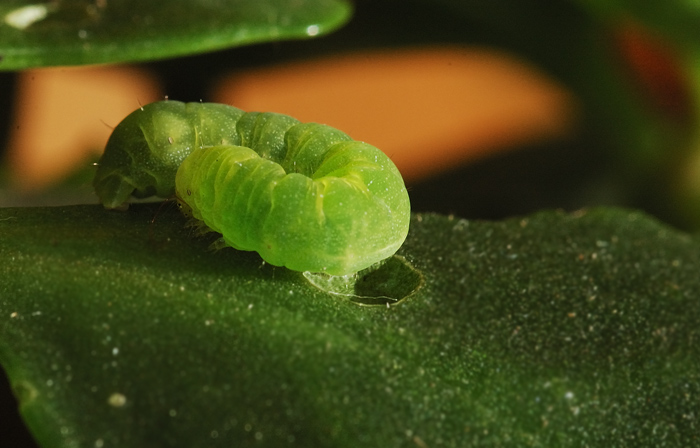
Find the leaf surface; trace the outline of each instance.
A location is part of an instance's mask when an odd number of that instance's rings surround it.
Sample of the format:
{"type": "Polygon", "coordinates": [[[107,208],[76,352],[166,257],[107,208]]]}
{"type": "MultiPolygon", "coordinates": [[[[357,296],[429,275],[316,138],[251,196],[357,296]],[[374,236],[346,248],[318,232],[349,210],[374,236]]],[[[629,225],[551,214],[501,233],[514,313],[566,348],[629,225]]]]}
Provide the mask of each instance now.
{"type": "Polygon", "coordinates": [[[698,343],[700,314],[700,249],[697,238],[674,231],[639,213],[603,208],[571,215],[549,212],[502,222],[473,222],[435,215],[414,215],[410,235],[399,253],[422,277],[422,287],[397,305],[368,307],[315,288],[299,273],[263,264],[257,254],[225,250],[210,252],[207,239],[193,237],[176,210],[158,211],[156,206],[133,206],[127,213],[106,211],[95,205],[72,207],[0,210],[0,358],[21,404],[21,413],[43,447],[114,446],[303,446],[307,447],[406,446],[621,446],[633,440],[636,447],[689,446],[697,442],[700,386],[698,343]]]}
{"type": "Polygon", "coordinates": [[[152,60],[210,51],[260,42],[307,38],[327,33],[345,23],[350,18],[351,6],[346,0],[191,0],[63,0],[41,3],[24,0],[7,0],[0,7],[0,70],[14,70],[32,67],[107,63],[152,60]]]}

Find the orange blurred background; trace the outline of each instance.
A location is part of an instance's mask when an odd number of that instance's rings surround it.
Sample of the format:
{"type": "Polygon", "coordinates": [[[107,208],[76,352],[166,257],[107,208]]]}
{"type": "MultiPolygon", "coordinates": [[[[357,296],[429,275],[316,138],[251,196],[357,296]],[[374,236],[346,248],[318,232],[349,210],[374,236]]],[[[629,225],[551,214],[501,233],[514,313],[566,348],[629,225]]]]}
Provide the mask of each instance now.
{"type": "MultiPolygon", "coordinates": [[[[355,53],[280,65],[231,74],[217,81],[212,89],[210,100],[230,104],[245,110],[261,110],[289,114],[302,121],[321,122],[343,130],[357,140],[363,140],[382,149],[394,160],[408,184],[493,153],[540,141],[562,137],[571,131],[576,120],[576,108],[573,95],[534,68],[508,54],[468,47],[432,47],[355,53]]],[[[89,163],[101,152],[112,129],[126,115],[141,105],[164,98],[165,93],[151,74],[138,67],[102,67],[41,69],[21,73],[15,123],[12,128],[9,156],[13,185],[25,192],[49,186],[89,163]]]]}

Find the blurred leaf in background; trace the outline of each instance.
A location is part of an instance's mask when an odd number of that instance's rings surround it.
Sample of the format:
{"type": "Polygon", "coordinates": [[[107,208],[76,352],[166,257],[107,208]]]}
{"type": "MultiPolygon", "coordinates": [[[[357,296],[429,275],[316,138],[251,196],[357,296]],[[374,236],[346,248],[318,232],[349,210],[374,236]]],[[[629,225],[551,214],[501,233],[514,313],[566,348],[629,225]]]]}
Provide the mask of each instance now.
{"type": "MultiPolygon", "coordinates": [[[[464,44],[504,49],[537,66],[549,77],[572,91],[578,99],[581,121],[577,133],[551,144],[525,143],[533,157],[517,155],[500,159],[494,170],[485,162],[460,174],[455,191],[477,190],[483,204],[511,203],[517,207],[511,213],[520,213],[544,207],[563,207],[569,209],[591,204],[615,204],[640,207],[678,225],[694,228],[693,208],[700,200],[693,200],[693,159],[695,84],[685,74],[688,68],[681,49],[693,47],[693,31],[689,25],[681,26],[681,33],[666,24],[698,14],[692,7],[679,2],[654,5],[620,3],[606,8],[595,2],[572,3],[553,0],[436,1],[357,1],[355,19],[335,34],[314,41],[288,42],[160,62],[152,66],[157,70],[169,96],[181,100],[210,100],[211,85],[221,78],[251,67],[341,51],[412,46],[464,44]],[[675,94],[674,109],[658,85],[665,81],[675,94]],[[659,63],[674,66],[650,70],[648,55],[653,53],[659,63]],[[478,177],[500,180],[483,184],[468,183],[478,177]],[[677,73],[660,80],[649,73],[677,73]],[[506,170],[512,165],[509,176],[499,175],[499,166],[506,170]],[[676,42],[681,38],[685,42],[680,50],[676,42]],[[554,176],[560,185],[545,180],[554,176]],[[568,152],[568,157],[559,156],[558,151],[568,152]],[[517,164],[529,167],[518,171],[517,164]]],[[[509,215],[509,205],[490,207],[501,211],[493,215],[482,205],[444,204],[439,210],[450,210],[468,216],[500,217],[509,215]]],[[[349,10],[346,3],[329,2],[314,12],[327,13],[327,30],[339,25],[338,13],[342,10],[346,21],[349,10]]],[[[180,35],[195,42],[210,42],[205,33],[227,32],[205,26],[191,26],[192,34],[180,35]]],[[[431,178],[441,186],[416,185],[416,192],[443,189],[448,173],[431,178]]],[[[267,39],[285,39],[290,36],[276,33],[277,22],[264,22],[271,26],[267,39]]],[[[417,85],[410,94],[442,102],[417,85]]],[[[249,27],[261,24],[261,11],[251,11],[249,27]]],[[[293,27],[298,37],[308,36],[303,25],[293,27]]],[[[206,4],[201,19],[206,24],[212,18],[206,4]]],[[[113,12],[118,19],[133,17],[116,8],[113,12]]],[[[99,8],[98,2],[84,2],[83,8],[99,8]]],[[[382,104],[369,103],[366,109],[381,110],[382,104]]],[[[299,23],[311,27],[312,17],[305,17],[299,23]]],[[[195,9],[190,10],[187,20],[196,21],[195,9]]],[[[110,14],[109,4],[101,9],[103,15],[110,14]]],[[[294,10],[288,16],[296,18],[304,16],[294,10]]],[[[479,104],[464,103],[478,111],[479,104]]],[[[271,15],[278,18],[286,15],[278,11],[271,15]]],[[[455,170],[458,163],[443,163],[455,170]]],[[[258,4],[263,11],[272,4],[258,4]]],[[[361,98],[361,91],[350,96],[361,98]]],[[[39,26],[39,21],[24,31],[39,26]]],[[[146,33],[144,42],[153,37],[146,33]]]]}
{"type": "Polygon", "coordinates": [[[35,3],[23,0],[6,0],[0,7],[0,16],[5,19],[0,31],[0,69],[13,70],[44,66],[127,62],[150,60],[204,52],[274,40],[308,38],[327,33],[347,21],[351,12],[350,4],[343,0],[297,0],[293,2],[282,0],[151,0],[146,2],[138,0],[56,0],[43,3],[35,3]]]}

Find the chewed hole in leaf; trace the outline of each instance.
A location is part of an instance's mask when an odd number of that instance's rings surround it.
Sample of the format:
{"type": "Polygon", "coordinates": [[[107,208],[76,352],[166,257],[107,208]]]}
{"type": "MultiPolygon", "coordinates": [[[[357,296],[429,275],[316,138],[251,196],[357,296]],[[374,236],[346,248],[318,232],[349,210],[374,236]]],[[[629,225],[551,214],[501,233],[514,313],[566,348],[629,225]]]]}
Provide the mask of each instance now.
{"type": "Polygon", "coordinates": [[[321,290],[331,294],[345,297],[352,302],[364,306],[393,306],[403,301],[417,291],[423,284],[423,275],[401,256],[395,255],[387,259],[359,272],[343,276],[336,276],[320,273],[304,272],[305,278],[314,286],[321,290]]]}

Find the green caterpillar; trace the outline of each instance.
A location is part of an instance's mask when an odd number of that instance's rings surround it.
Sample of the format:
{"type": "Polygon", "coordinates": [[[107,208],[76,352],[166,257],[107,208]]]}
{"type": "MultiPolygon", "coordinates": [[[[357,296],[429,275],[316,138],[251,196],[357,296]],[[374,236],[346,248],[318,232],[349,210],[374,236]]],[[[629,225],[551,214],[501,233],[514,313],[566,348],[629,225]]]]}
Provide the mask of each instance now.
{"type": "Polygon", "coordinates": [[[344,275],[361,270],[394,254],[405,240],[410,220],[410,203],[404,183],[396,167],[386,155],[371,145],[353,140],[341,131],[315,123],[304,123],[283,114],[246,112],[233,107],[219,104],[166,101],[147,105],[130,114],[114,130],[99,165],[94,184],[101,202],[108,208],[121,207],[131,195],[139,197],[155,195],[166,197],[176,194],[184,212],[222,235],[224,242],[237,249],[257,251],[267,263],[295,270],[344,275]]]}

